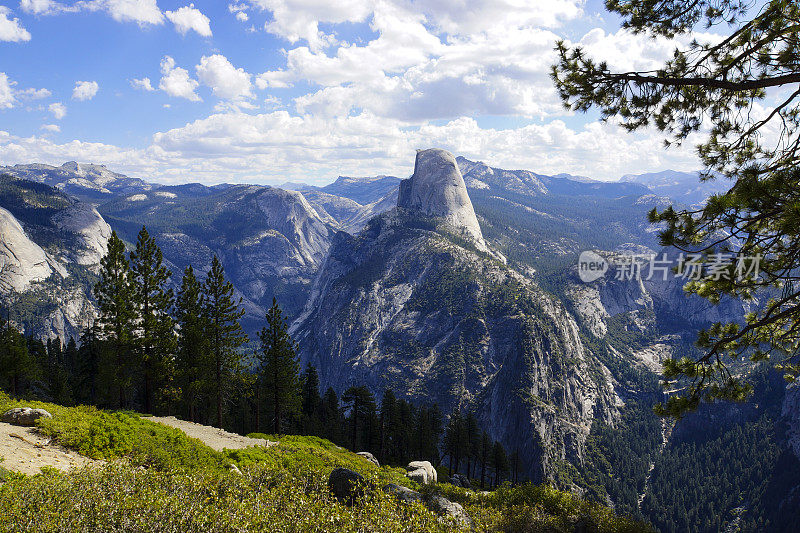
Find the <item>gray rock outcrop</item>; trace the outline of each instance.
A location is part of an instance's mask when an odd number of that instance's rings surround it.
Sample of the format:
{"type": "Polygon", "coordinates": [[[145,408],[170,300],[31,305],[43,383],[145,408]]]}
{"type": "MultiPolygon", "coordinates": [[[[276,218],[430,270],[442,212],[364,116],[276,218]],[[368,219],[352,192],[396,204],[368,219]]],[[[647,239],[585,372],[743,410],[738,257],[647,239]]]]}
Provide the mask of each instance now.
{"type": "Polygon", "coordinates": [[[457,524],[463,527],[468,527],[472,525],[472,520],[464,509],[459,503],[453,502],[439,495],[433,494],[429,494],[424,497],[424,503],[427,508],[438,515],[452,520],[457,524]]]}
{"type": "Polygon", "coordinates": [[[472,488],[469,479],[464,475],[457,473],[450,476],[450,480],[451,484],[456,485],[454,486],[470,489],[472,488]]]}
{"type": "Polygon", "coordinates": [[[47,411],[43,409],[37,409],[26,407],[19,408],[14,408],[7,411],[0,417],[0,421],[13,425],[30,427],[35,426],[36,420],[43,418],[52,418],[52,415],[47,411]]]}
{"type": "Polygon", "coordinates": [[[84,202],[76,202],[74,205],[55,214],[51,219],[52,224],[63,234],[68,237],[72,237],[75,241],[64,253],[66,259],[85,266],[98,264],[107,251],[107,242],[111,235],[111,228],[100,215],[94,207],[84,202]]]}
{"type": "Polygon", "coordinates": [[[444,218],[447,223],[472,238],[480,249],[486,251],[486,245],[464,181],[455,158],[451,153],[440,149],[429,149],[417,151],[414,173],[411,178],[401,181],[397,205],[402,208],[418,212],[424,215],[444,218]]]}
{"type": "Polygon", "coordinates": [[[391,483],[384,486],[382,490],[387,493],[392,494],[400,501],[406,503],[422,502],[422,495],[418,492],[410,489],[406,487],[391,483]]]}
{"type": "Polygon", "coordinates": [[[429,461],[412,461],[407,466],[407,477],[423,485],[438,482],[438,475],[436,470],[429,461]]]}
{"type": "Polygon", "coordinates": [[[379,461],[375,458],[373,454],[369,452],[357,452],[356,455],[358,455],[362,457],[368,461],[379,467],[380,465],[379,461]]]}
{"type": "Polygon", "coordinates": [[[358,473],[352,470],[345,468],[336,468],[331,473],[328,480],[328,487],[331,492],[339,501],[348,505],[353,505],[359,498],[363,497],[366,484],[365,479],[358,473]]]}
{"type": "Polygon", "coordinates": [[[0,207],[0,289],[4,292],[12,291],[17,292],[24,292],[33,283],[45,280],[54,272],[52,261],[41,247],[29,238],[17,219],[6,209],[0,207]]]}

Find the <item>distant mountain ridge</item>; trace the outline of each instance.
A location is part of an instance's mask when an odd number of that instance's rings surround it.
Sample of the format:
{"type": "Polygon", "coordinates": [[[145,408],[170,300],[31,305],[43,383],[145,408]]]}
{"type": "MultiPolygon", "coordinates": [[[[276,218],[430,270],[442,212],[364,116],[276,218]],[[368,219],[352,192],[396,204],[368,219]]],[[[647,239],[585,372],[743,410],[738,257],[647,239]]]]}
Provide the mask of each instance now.
{"type": "Polygon", "coordinates": [[[108,170],[105,165],[81,164],[71,161],[65,163],[59,167],[43,164],[34,164],[7,166],[0,166],[0,174],[9,174],[24,179],[48,185],[60,189],[66,193],[83,199],[100,200],[123,194],[133,194],[154,189],[156,186],[138,178],[133,178],[108,170]]]}
{"type": "Polygon", "coordinates": [[[635,175],[631,174],[624,175],[620,181],[626,183],[636,183],[648,187],[655,193],[663,196],[667,196],[685,205],[694,206],[702,203],[711,195],[727,191],[731,187],[731,182],[723,177],[719,177],[712,180],[700,181],[700,172],[684,172],[669,170],[635,175]]]}

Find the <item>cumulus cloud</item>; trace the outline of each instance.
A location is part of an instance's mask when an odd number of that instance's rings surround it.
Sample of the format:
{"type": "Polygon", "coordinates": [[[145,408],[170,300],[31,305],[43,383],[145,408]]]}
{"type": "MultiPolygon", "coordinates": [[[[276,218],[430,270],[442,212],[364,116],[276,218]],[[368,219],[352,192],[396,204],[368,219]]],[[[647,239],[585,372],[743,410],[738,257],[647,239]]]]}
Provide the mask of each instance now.
{"type": "Polygon", "coordinates": [[[164,17],[157,5],[156,0],[81,0],[70,5],[65,4],[51,0],[22,0],[20,4],[24,12],[39,15],[54,15],[64,13],[73,13],[81,11],[103,11],[119,22],[135,22],[141,26],[148,25],[158,25],[164,23],[164,17]]]}
{"type": "Polygon", "coordinates": [[[31,35],[20,23],[18,18],[9,18],[11,11],[10,9],[4,6],[0,6],[0,41],[13,42],[31,41],[31,35]]]}
{"type": "Polygon", "coordinates": [[[199,85],[199,82],[191,78],[187,70],[180,67],[176,67],[174,59],[169,56],[165,56],[162,60],[160,65],[162,76],[158,87],[170,96],[182,98],[197,102],[203,100],[194,92],[199,85]]]}
{"type": "Polygon", "coordinates": [[[16,92],[16,96],[22,100],[35,100],[47,98],[51,96],[51,92],[47,89],[43,88],[38,89],[32,88],[28,88],[16,92]]]}
{"type": "Polygon", "coordinates": [[[66,6],[52,0],[21,0],[20,5],[21,9],[27,13],[39,15],[48,15],[57,13],[66,10],[66,6]]]}
{"type": "Polygon", "coordinates": [[[139,79],[134,78],[129,82],[133,88],[142,90],[150,92],[155,91],[155,88],[152,86],[151,81],[148,77],[143,77],[145,78],[139,79]]]}
{"type": "Polygon", "coordinates": [[[93,10],[101,10],[105,11],[115,20],[122,22],[135,22],[140,25],[145,25],[150,24],[157,25],[163,23],[164,17],[157,5],[156,0],[94,0],[86,3],[88,9],[93,10]]]}
{"type": "Polygon", "coordinates": [[[177,31],[183,35],[192,30],[205,37],[212,37],[212,32],[210,26],[210,19],[197,9],[195,8],[193,3],[188,6],[182,7],[175,11],[166,11],[165,16],[174,24],[177,31]]]}
{"type": "MultiPolygon", "coordinates": [[[[359,0],[240,0],[228,4],[228,11],[244,22],[259,10],[266,13],[266,30],[291,42],[278,68],[254,76],[233,64],[221,53],[203,55],[192,74],[165,55],[157,88],[172,96],[199,102],[198,88],[202,83],[219,99],[213,114],[174,129],[155,133],[149,147],[137,150],[96,143],[54,143],[46,138],[21,138],[0,134],[0,159],[10,161],[81,159],[113,164],[119,170],[168,182],[190,173],[205,182],[301,179],[310,182],[325,182],[340,174],[372,175],[383,173],[403,176],[411,173],[415,148],[438,146],[501,168],[525,168],[546,174],[566,172],[603,179],[616,178],[631,171],[690,170],[699,166],[690,141],[684,147],[664,151],[660,132],[642,131],[633,136],[612,123],[565,122],[565,112],[548,76],[555,41],[566,36],[561,25],[582,15],[583,0],[553,0],[547,3],[510,0],[382,0],[378,2],[359,0]],[[481,117],[513,116],[515,127],[488,128],[481,117]],[[342,33],[364,38],[346,43],[337,32],[339,23],[359,23],[359,31],[342,33]],[[281,101],[268,92],[256,98],[255,89],[293,88],[281,101]],[[255,108],[261,102],[269,112],[241,112],[255,108]]],[[[650,68],[668,58],[678,42],[594,29],[572,39],[619,68],[650,68]]],[[[23,0],[31,13],[58,10],[50,0],[23,0]]],[[[182,30],[174,19],[192,5],[165,14],[179,32],[199,31],[187,18],[182,30]]],[[[156,90],[148,77],[129,81],[135,89],[156,90]]],[[[90,0],[108,6],[111,0],[90,0]]],[[[0,80],[0,107],[4,98],[0,80]]]]}
{"type": "Polygon", "coordinates": [[[9,109],[14,107],[16,100],[14,93],[13,86],[16,82],[12,82],[4,72],[0,72],[0,109],[9,109]]]}
{"type": "Polygon", "coordinates": [[[45,124],[41,126],[41,129],[48,133],[56,133],[60,132],[60,128],[58,125],[54,124],[45,124]]]}
{"type": "Polygon", "coordinates": [[[34,100],[49,97],[51,94],[49,90],[43,88],[39,89],[34,88],[16,89],[17,83],[9,78],[5,72],[0,72],[0,109],[11,109],[21,100],[34,100]]]}
{"type": "Polygon", "coordinates": [[[57,102],[49,105],[48,108],[50,112],[54,117],[55,119],[59,120],[65,117],[67,113],[67,108],[63,103],[57,102]]]}
{"type": "Polygon", "coordinates": [[[78,81],[73,89],[72,98],[81,101],[91,100],[97,93],[99,89],[98,83],[94,81],[78,81]]]}
{"type": "Polygon", "coordinates": [[[582,14],[583,0],[553,0],[534,2],[521,2],[513,0],[414,0],[410,3],[414,8],[425,14],[430,24],[440,31],[454,35],[467,35],[494,29],[503,29],[515,27],[539,27],[552,28],[560,26],[566,21],[574,19],[582,14]]]}
{"type": "Polygon", "coordinates": [[[196,67],[198,78],[203,84],[211,88],[213,93],[220,98],[241,104],[246,100],[253,98],[251,75],[241,68],[235,68],[225,56],[218,54],[203,56],[200,62],[196,67]]]}
{"type": "Polygon", "coordinates": [[[247,0],[251,5],[257,8],[271,12],[272,20],[267,21],[264,26],[265,30],[286,39],[291,43],[295,43],[300,40],[305,40],[313,51],[319,50],[335,42],[333,36],[318,29],[321,23],[329,23],[358,22],[364,21],[370,15],[372,2],[366,2],[362,0],[341,0],[334,2],[322,0],[247,0]]]}

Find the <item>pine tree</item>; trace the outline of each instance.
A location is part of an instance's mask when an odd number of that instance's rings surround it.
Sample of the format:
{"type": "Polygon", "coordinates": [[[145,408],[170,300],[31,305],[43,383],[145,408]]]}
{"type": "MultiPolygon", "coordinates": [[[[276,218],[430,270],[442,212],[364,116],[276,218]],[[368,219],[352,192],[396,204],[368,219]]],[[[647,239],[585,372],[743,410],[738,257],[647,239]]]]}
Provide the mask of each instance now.
{"type": "Polygon", "coordinates": [[[116,397],[117,406],[124,406],[126,402],[126,395],[131,384],[130,376],[132,368],[130,363],[134,330],[137,319],[135,291],[128,261],[125,256],[125,245],[113,231],[108,243],[108,252],[100,261],[100,278],[94,288],[94,292],[99,310],[98,323],[107,353],[110,352],[110,358],[114,363],[112,368],[106,368],[107,379],[116,390],[116,397]]]}
{"type": "Polygon", "coordinates": [[[35,377],[39,374],[37,362],[30,354],[25,337],[13,326],[6,321],[0,328],[0,374],[7,379],[12,396],[22,395],[24,382],[35,377]]]}
{"type": "Polygon", "coordinates": [[[613,119],[630,132],[653,126],[664,132],[666,145],[679,145],[695,137],[703,140],[695,147],[705,167],[700,180],[728,180],[728,191],[711,196],[698,208],[671,206],[661,212],[653,208],[649,221],[661,224],[660,245],[677,247],[685,259],[677,268],[691,273],[683,291],[704,297],[714,304],[727,297],[751,301],[773,291],[774,297],[753,307],[743,321],[717,322],[699,332],[697,344],[703,351],[697,359],[683,356],[663,361],[664,386],[681,390],[657,410],[661,415],[678,417],[698,407],[701,401],[745,400],[753,389],[747,374],[736,371],[744,357],[756,362],[770,360],[792,380],[800,376],[800,245],[796,195],[800,184],[800,90],[798,22],[800,18],[800,2],[789,0],[746,2],[742,0],[606,0],[606,7],[620,16],[623,27],[654,38],[684,36],[687,44],[676,49],[664,64],[644,71],[614,71],[606,60],[595,61],[581,46],[569,47],[563,40],[557,44],[558,60],[551,72],[564,105],[583,113],[595,108],[604,119],[613,119]],[[731,32],[723,39],[696,39],[698,27],[723,25],[731,32]],[[770,95],[775,102],[761,102],[770,95]]]}
{"type": "Polygon", "coordinates": [[[452,475],[454,470],[458,474],[461,460],[468,449],[468,444],[466,434],[466,426],[465,419],[459,411],[454,411],[451,415],[446,428],[444,442],[445,450],[449,457],[449,475],[452,475]]]}
{"type": "Polygon", "coordinates": [[[329,387],[323,396],[320,414],[322,422],[323,432],[322,436],[333,442],[341,444],[342,440],[341,427],[342,429],[342,417],[338,398],[333,388],[329,387]]]}
{"type": "Polygon", "coordinates": [[[75,379],[76,385],[76,400],[80,403],[86,403],[92,405],[98,405],[98,393],[97,389],[100,371],[100,352],[96,336],[96,328],[92,325],[88,325],[83,331],[80,340],[80,345],[77,352],[76,361],[75,379]]]}
{"type": "Polygon", "coordinates": [[[505,474],[507,474],[509,467],[508,457],[505,449],[499,441],[496,441],[492,447],[491,456],[491,466],[495,473],[494,486],[497,487],[505,474]]]}
{"type": "Polygon", "coordinates": [[[439,445],[443,428],[443,416],[439,407],[435,404],[429,407],[421,406],[416,414],[416,419],[414,425],[414,435],[415,451],[417,456],[429,461],[437,466],[440,462],[439,445]]]}
{"type": "Polygon", "coordinates": [[[398,455],[396,447],[398,444],[398,436],[402,431],[400,424],[398,404],[396,397],[390,389],[386,389],[382,398],[380,408],[380,435],[379,456],[381,463],[390,464],[398,462],[398,455]]]}
{"type": "Polygon", "coordinates": [[[207,402],[210,397],[213,370],[214,366],[210,356],[210,345],[208,339],[203,300],[203,286],[197,279],[191,265],[185,269],[175,303],[175,318],[178,328],[176,363],[176,377],[184,408],[189,420],[196,422],[200,421],[200,406],[207,402]]]}
{"type": "Polygon", "coordinates": [[[378,423],[376,411],[376,403],[374,397],[366,386],[353,387],[346,390],[341,399],[344,408],[349,411],[350,441],[352,451],[372,451],[378,436],[376,431],[378,423]]]}
{"type": "Polygon", "coordinates": [[[469,411],[464,420],[464,451],[467,461],[466,469],[467,477],[472,477],[472,468],[474,464],[473,460],[477,457],[480,447],[480,434],[478,422],[473,412],[469,411]]]}
{"type": "Polygon", "coordinates": [[[492,445],[488,434],[483,430],[481,437],[480,453],[481,475],[480,485],[482,490],[485,488],[485,483],[486,469],[489,461],[492,445]]]}
{"type": "Polygon", "coordinates": [[[171,359],[175,350],[174,324],[170,314],[173,304],[173,290],[165,287],[172,273],[163,264],[163,253],[144,226],[138,234],[136,248],[130,255],[132,280],[135,288],[134,296],[138,309],[138,326],[135,331],[135,345],[142,370],[144,388],[143,395],[145,413],[153,412],[154,397],[168,385],[173,377],[169,371],[173,367],[171,359]]]}
{"type": "Polygon", "coordinates": [[[319,389],[320,385],[317,371],[315,367],[308,363],[301,377],[302,393],[302,411],[305,421],[305,425],[304,430],[310,434],[321,436],[323,430],[321,426],[320,412],[322,404],[322,400],[319,389]]]}
{"type": "Polygon", "coordinates": [[[44,371],[44,381],[46,384],[47,390],[52,401],[60,405],[71,406],[74,402],[70,376],[65,364],[64,351],[61,341],[58,337],[53,339],[48,339],[46,345],[47,357],[42,366],[44,371]]]}
{"type": "Polygon", "coordinates": [[[289,334],[285,319],[274,297],[272,305],[266,314],[267,326],[263,328],[259,335],[261,343],[261,350],[259,354],[259,366],[258,371],[260,380],[267,392],[266,399],[273,418],[273,434],[281,434],[283,429],[283,419],[295,416],[301,408],[300,382],[295,343],[289,334]]]}
{"type": "Polygon", "coordinates": [[[234,300],[234,290],[232,284],[225,280],[223,267],[218,257],[213,257],[211,269],[207,275],[203,288],[203,307],[214,368],[214,387],[216,410],[216,426],[222,428],[223,408],[229,387],[241,364],[242,355],[238,350],[248,339],[241,327],[239,320],[245,313],[241,306],[241,298],[238,302],[234,300]]]}

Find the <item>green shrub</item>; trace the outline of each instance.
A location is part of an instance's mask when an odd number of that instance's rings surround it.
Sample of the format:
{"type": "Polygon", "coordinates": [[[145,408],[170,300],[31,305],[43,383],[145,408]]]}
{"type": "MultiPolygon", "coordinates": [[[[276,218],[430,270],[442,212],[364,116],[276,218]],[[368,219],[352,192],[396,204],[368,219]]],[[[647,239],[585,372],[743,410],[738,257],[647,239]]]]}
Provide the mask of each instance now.
{"type": "Polygon", "coordinates": [[[405,476],[405,470],[400,468],[379,467],[359,456],[342,448],[327,440],[315,436],[277,435],[254,434],[247,435],[253,438],[266,439],[279,444],[267,448],[255,447],[237,450],[226,450],[224,454],[241,468],[256,464],[267,465],[276,470],[283,469],[291,472],[308,473],[329,472],[336,468],[342,467],[351,469],[367,477],[374,475],[378,483],[393,483],[400,484],[416,489],[419,485],[405,476]]]}
{"type": "Polygon", "coordinates": [[[112,463],[101,469],[86,469],[65,474],[48,472],[36,476],[16,478],[0,486],[0,531],[170,531],[193,532],[251,531],[412,532],[442,532],[455,530],[454,525],[443,522],[419,505],[405,505],[379,490],[369,490],[363,503],[352,507],[343,506],[329,494],[324,477],[308,477],[253,464],[242,476],[204,471],[177,473],[135,469],[128,465],[112,463]]]}
{"type": "Polygon", "coordinates": [[[127,458],[134,464],[166,471],[190,471],[202,468],[222,470],[228,462],[222,454],[213,450],[198,440],[189,437],[180,430],[142,419],[134,413],[101,411],[93,407],[82,406],[69,408],[42,402],[15,401],[0,391],[0,411],[20,406],[29,406],[45,409],[53,415],[53,419],[39,419],[36,424],[44,434],[52,437],[60,444],[90,458],[109,460],[127,458]]]}

